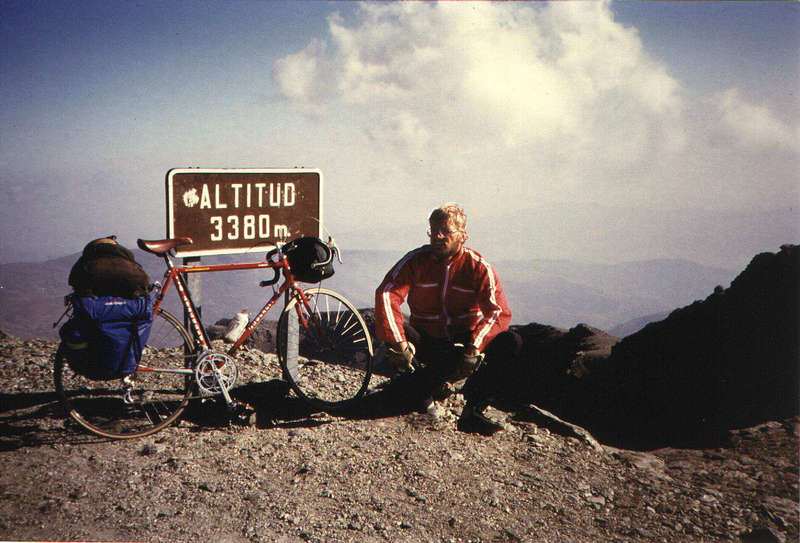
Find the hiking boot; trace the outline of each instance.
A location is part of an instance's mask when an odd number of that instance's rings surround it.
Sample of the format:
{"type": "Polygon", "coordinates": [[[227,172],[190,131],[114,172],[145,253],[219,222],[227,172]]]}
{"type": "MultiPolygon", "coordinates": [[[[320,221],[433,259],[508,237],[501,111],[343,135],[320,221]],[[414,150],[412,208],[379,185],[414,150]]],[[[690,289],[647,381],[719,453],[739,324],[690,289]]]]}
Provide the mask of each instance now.
{"type": "Polygon", "coordinates": [[[443,401],[454,393],[455,389],[452,384],[445,381],[436,387],[432,392],[432,398],[437,401],[443,401]]]}
{"type": "Polygon", "coordinates": [[[424,411],[429,415],[435,420],[441,420],[445,414],[445,409],[432,397],[428,397],[424,402],[424,411]]]}
{"type": "Polygon", "coordinates": [[[457,423],[457,430],[468,433],[475,433],[486,436],[491,436],[495,433],[503,429],[502,425],[483,414],[481,410],[471,406],[465,406],[457,423]]]}

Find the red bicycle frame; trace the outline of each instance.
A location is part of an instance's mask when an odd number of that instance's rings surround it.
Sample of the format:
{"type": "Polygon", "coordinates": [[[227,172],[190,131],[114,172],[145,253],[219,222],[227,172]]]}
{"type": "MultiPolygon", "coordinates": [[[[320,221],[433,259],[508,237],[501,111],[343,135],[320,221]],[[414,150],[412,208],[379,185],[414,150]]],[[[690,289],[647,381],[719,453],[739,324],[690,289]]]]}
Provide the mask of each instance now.
{"type": "MultiPolygon", "coordinates": [[[[165,281],[154,303],[154,315],[159,309],[171,283],[175,283],[180,298],[194,334],[201,346],[207,349],[211,349],[211,343],[200,321],[197,310],[185,283],[183,275],[186,274],[257,269],[275,269],[277,274],[284,273],[284,279],[272,296],[254,318],[249,322],[241,335],[226,353],[230,355],[236,352],[286,291],[290,291],[299,297],[304,306],[308,307],[308,300],[303,291],[296,283],[289,266],[287,257],[283,256],[276,262],[269,261],[234,264],[223,264],[203,266],[175,266],[169,258],[168,254],[162,254],[168,269],[165,275],[165,281]]],[[[298,303],[296,309],[304,327],[307,323],[298,303]]],[[[279,279],[276,275],[275,283],[279,279]]]]}

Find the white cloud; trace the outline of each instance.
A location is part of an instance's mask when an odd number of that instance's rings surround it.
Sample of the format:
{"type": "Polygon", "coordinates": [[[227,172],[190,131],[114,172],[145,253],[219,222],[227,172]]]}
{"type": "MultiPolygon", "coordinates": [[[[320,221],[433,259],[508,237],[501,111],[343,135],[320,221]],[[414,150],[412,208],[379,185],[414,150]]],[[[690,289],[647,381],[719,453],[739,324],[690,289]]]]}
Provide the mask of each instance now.
{"type": "Polygon", "coordinates": [[[709,98],[695,97],[670,72],[670,67],[650,56],[636,29],[619,24],[607,2],[525,3],[400,2],[363,4],[347,19],[336,13],[328,18],[328,32],[297,53],[281,59],[274,67],[274,78],[287,101],[301,111],[317,113],[320,130],[335,128],[339,140],[352,142],[324,167],[367,189],[360,195],[378,201],[389,182],[405,190],[392,193],[399,207],[410,210],[424,194],[427,205],[454,199],[487,213],[501,213],[547,202],[584,201],[618,205],[679,207],[687,204],[712,208],[742,208],[757,197],[764,208],[797,192],[791,166],[797,163],[796,132],[765,107],[750,105],[735,92],[724,93],[718,102],[722,112],[707,112],[709,98]],[[738,143],[770,143],[792,153],[795,161],[777,160],[752,146],[743,150],[738,143]],[[763,177],[763,167],[770,168],[768,189],[752,181],[763,177]]]}
{"type": "Polygon", "coordinates": [[[324,93],[320,90],[325,79],[324,75],[318,63],[325,53],[325,43],[318,40],[313,40],[304,50],[276,61],[273,71],[273,77],[281,93],[307,112],[323,112],[324,93]]]}
{"type": "Polygon", "coordinates": [[[755,105],[747,102],[741,95],[738,89],[729,89],[716,96],[716,102],[722,117],[722,128],[742,146],[775,146],[785,148],[796,148],[800,141],[797,130],[792,128],[784,122],[776,118],[768,108],[762,105],[755,105]]]}

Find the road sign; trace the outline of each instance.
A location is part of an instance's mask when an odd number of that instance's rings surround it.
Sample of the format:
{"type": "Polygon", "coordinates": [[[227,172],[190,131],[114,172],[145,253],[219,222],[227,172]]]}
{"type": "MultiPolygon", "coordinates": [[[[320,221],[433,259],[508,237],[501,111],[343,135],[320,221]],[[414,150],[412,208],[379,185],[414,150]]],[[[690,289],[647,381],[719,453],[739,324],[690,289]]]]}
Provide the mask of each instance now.
{"type": "Polygon", "coordinates": [[[196,169],[171,169],[166,176],[167,206],[167,237],[190,236],[195,243],[179,248],[177,256],[186,257],[271,250],[277,243],[303,236],[322,237],[322,175],[319,170],[307,169],[196,169]]]}

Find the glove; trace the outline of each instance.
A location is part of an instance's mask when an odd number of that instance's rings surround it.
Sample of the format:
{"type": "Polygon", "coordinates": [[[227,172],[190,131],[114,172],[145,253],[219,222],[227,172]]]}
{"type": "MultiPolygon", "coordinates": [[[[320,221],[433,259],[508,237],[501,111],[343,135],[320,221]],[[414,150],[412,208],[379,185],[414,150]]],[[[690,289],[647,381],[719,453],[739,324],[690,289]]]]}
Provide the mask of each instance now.
{"type": "Polygon", "coordinates": [[[405,343],[401,350],[397,350],[393,347],[387,347],[386,356],[395,368],[398,371],[402,373],[409,372],[413,372],[416,362],[414,357],[415,351],[414,345],[410,343],[405,343]]]}
{"type": "Polygon", "coordinates": [[[461,360],[458,366],[451,376],[447,380],[451,382],[456,382],[469,376],[477,370],[480,366],[484,356],[482,353],[473,354],[469,354],[465,351],[461,356],[461,360]]]}

